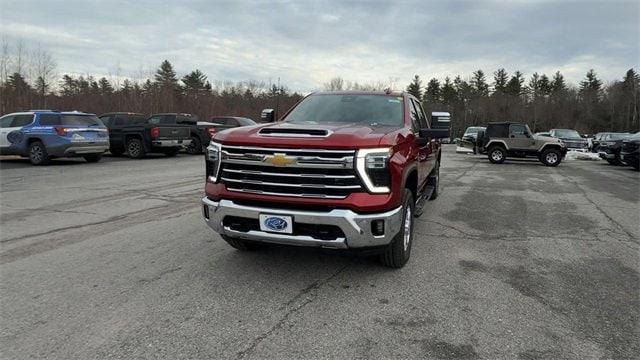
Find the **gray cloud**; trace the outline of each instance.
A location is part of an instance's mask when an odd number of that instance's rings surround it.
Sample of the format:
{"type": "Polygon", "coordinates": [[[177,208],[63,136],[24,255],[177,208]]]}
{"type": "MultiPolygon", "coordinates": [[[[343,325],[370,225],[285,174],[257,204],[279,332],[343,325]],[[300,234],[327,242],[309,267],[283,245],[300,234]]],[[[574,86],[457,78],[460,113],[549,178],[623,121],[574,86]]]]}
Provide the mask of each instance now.
{"type": "Polygon", "coordinates": [[[568,79],[577,82],[591,66],[606,80],[620,78],[626,70],[639,64],[639,3],[635,1],[435,1],[431,2],[387,1],[343,2],[305,1],[299,2],[121,1],[24,1],[0,0],[0,32],[10,39],[22,38],[26,43],[39,43],[52,52],[58,61],[60,72],[105,74],[114,73],[118,63],[123,75],[132,75],[143,69],[151,70],[167,57],[181,73],[199,68],[213,80],[267,80],[279,77],[292,88],[308,91],[318,87],[334,75],[363,82],[397,78],[400,85],[407,83],[415,73],[425,78],[459,74],[466,76],[479,67],[490,73],[500,66],[512,71],[518,69],[526,73],[562,71],[568,79]]]}

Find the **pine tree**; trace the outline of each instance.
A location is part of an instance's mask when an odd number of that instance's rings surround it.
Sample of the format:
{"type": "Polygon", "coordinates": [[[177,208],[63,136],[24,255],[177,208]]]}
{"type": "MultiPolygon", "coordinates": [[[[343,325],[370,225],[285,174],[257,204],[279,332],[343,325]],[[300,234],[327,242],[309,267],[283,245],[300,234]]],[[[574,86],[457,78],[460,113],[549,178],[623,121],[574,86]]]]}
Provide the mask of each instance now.
{"type": "Polygon", "coordinates": [[[551,89],[552,93],[556,94],[560,94],[564,93],[568,90],[563,76],[558,70],[554,75],[553,78],[551,85],[551,89]]]}
{"type": "Polygon", "coordinates": [[[428,104],[436,104],[441,102],[441,94],[440,83],[436,78],[432,78],[428,83],[425,91],[423,97],[424,102],[428,104]]]}
{"type": "Polygon", "coordinates": [[[540,77],[539,82],[539,91],[541,96],[547,96],[551,94],[552,88],[550,81],[547,75],[543,73],[540,77]]]}
{"type": "Polygon", "coordinates": [[[507,93],[513,96],[519,96],[523,94],[524,90],[523,86],[524,82],[525,81],[524,76],[520,71],[516,71],[507,84],[507,93]]]}
{"type": "Polygon", "coordinates": [[[191,96],[197,98],[206,94],[211,91],[211,86],[207,80],[207,76],[199,70],[196,70],[184,76],[181,80],[184,85],[183,90],[185,96],[191,96]]]}
{"type": "Polygon", "coordinates": [[[456,88],[455,90],[454,85],[451,81],[449,77],[446,77],[444,83],[442,84],[441,91],[441,97],[442,101],[445,105],[450,106],[454,104],[456,100],[456,88]]]}
{"type": "Polygon", "coordinates": [[[589,69],[584,80],[580,82],[580,94],[584,97],[590,97],[594,96],[598,99],[600,96],[602,81],[597,78],[597,75],[593,69],[589,69]]]}
{"type": "Polygon", "coordinates": [[[422,81],[421,81],[419,76],[415,75],[413,80],[407,87],[406,91],[419,99],[422,97],[422,90],[421,85],[422,81]]]}
{"type": "Polygon", "coordinates": [[[494,92],[497,93],[505,93],[507,88],[508,78],[508,74],[504,68],[501,68],[494,72],[494,92]]]}
{"type": "Polygon", "coordinates": [[[177,88],[178,84],[178,81],[176,77],[176,73],[173,68],[172,64],[168,60],[164,60],[161,64],[159,69],[156,72],[155,77],[155,81],[162,87],[166,87],[177,88]]]}
{"type": "Polygon", "coordinates": [[[101,77],[103,78],[100,78],[97,84],[99,93],[103,96],[108,96],[112,94],[113,94],[114,90],[113,86],[110,83],[105,77],[101,77]]]}
{"type": "Polygon", "coordinates": [[[483,71],[479,69],[473,73],[471,81],[471,85],[478,96],[483,97],[488,96],[489,92],[489,86],[486,81],[485,75],[483,71]]]}

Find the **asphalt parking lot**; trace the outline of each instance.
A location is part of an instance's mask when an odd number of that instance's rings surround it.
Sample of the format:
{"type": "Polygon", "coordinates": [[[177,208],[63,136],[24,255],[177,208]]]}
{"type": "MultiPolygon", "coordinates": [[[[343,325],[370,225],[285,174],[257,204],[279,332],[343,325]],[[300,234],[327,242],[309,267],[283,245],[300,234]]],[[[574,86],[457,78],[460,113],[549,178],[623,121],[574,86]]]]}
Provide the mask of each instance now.
{"type": "Polygon", "coordinates": [[[1,302],[0,357],[4,359],[41,358],[238,358],[378,358],[553,359],[636,358],[640,353],[639,174],[627,167],[614,167],[600,161],[566,161],[556,168],[548,168],[533,160],[512,161],[492,166],[485,157],[454,153],[454,146],[447,146],[443,161],[441,195],[429,205],[417,224],[412,258],[406,267],[397,271],[381,267],[375,260],[324,250],[278,247],[247,254],[232,249],[208,228],[202,219],[199,201],[203,193],[203,158],[184,155],[136,160],[109,157],[96,164],[85,164],[81,160],[55,161],[51,166],[33,167],[23,160],[0,160],[1,200],[0,296],[1,302]]]}

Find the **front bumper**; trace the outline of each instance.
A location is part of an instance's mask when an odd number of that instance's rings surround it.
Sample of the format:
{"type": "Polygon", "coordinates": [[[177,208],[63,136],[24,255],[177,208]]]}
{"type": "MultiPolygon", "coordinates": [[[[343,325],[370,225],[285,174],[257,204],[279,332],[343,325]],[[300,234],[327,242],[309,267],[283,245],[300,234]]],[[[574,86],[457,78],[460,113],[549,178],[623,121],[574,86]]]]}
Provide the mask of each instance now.
{"type": "Polygon", "coordinates": [[[187,139],[183,140],[153,140],[151,144],[155,147],[178,147],[187,146],[191,143],[191,139],[187,139]]]}
{"type": "Polygon", "coordinates": [[[220,234],[249,240],[290,245],[344,249],[353,248],[363,248],[381,246],[389,244],[401,228],[403,211],[401,207],[383,213],[367,214],[359,214],[347,209],[336,209],[326,212],[290,210],[241,205],[229,200],[214,201],[206,197],[202,199],[203,205],[203,216],[209,227],[220,234]],[[266,214],[291,216],[294,223],[320,225],[335,226],[340,228],[344,235],[333,240],[318,239],[308,235],[274,233],[257,230],[239,231],[223,225],[224,218],[230,216],[259,220],[259,214],[266,214]],[[384,235],[377,236],[373,235],[371,223],[375,220],[384,220],[384,235]]]}

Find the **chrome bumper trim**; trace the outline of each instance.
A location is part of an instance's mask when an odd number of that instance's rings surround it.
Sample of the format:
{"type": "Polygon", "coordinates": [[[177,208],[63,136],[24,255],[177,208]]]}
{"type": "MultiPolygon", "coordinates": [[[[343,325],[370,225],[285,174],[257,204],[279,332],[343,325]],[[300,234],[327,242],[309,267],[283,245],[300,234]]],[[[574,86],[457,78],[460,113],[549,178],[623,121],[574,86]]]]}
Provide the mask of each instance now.
{"type": "Polygon", "coordinates": [[[191,139],[186,139],[184,140],[154,140],[152,141],[152,145],[156,147],[170,147],[187,146],[191,143],[191,139]]]}
{"type": "Polygon", "coordinates": [[[336,209],[326,212],[290,210],[239,205],[230,200],[213,201],[205,197],[202,201],[203,206],[207,206],[209,218],[203,216],[208,226],[218,233],[234,237],[251,240],[289,245],[336,248],[344,249],[351,248],[358,248],[387,245],[400,230],[402,221],[402,206],[387,212],[372,214],[359,214],[347,209],[336,209]],[[292,216],[294,223],[329,225],[338,226],[344,233],[346,237],[333,240],[317,239],[309,236],[293,235],[252,230],[247,232],[236,231],[222,225],[225,216],[235,216],[258,219],[260,214],[268,214],[292,216]],[[384,220],[385,226],[385,234],[381,236],[374,236],[371,232],[371,224],[372,220],[384,220]]]}

